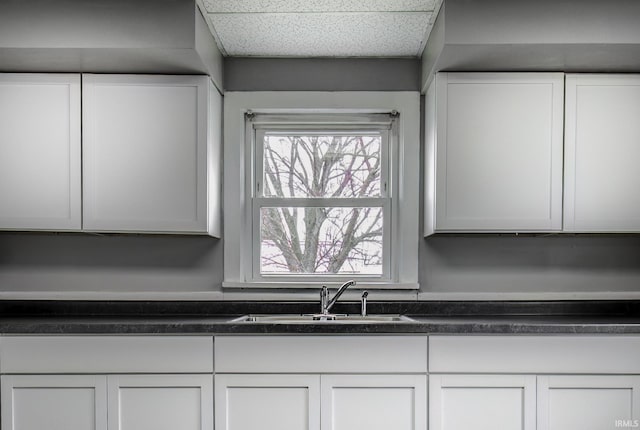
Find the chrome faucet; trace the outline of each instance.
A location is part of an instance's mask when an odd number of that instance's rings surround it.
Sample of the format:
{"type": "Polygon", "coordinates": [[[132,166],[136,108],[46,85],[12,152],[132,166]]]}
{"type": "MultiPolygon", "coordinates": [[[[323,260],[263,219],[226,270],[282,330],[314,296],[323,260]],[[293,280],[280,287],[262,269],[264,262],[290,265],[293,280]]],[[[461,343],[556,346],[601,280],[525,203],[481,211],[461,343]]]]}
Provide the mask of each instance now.
{"type": "Polygon", "coordinates": [[[329,299],[329,292],[327,287],[323,286],[320,293],[321,311],[321,315],[325,316],[329,315],[331,309],[337,301],[347,288],[356,284],[355,280],[349,280],[340,286],[338,290],[332,299],[329,299]]]}

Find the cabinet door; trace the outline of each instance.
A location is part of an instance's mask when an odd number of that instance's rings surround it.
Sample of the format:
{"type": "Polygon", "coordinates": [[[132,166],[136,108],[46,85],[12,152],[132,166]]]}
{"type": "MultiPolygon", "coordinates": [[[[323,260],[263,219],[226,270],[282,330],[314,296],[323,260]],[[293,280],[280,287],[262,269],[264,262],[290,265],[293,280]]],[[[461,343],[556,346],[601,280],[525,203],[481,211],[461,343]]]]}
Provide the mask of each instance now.
{"type": "Polygon", "coordinates": [[[73,74],[0,74],[0,229],[37,230],[79,230],[81,226],[80,76],[73,74]]]}
{"type": "Polygon", "coordinates": [[[349,430],[356,429],[379,430],[426,430],[427,405],[426,394],[426,375],[322,375],[322,430],[349,430]]]}
{"type": "MultiPolygon", "coordinates": [[[[427,168],[434,168],[429,157],[434,157],[436,176],[427,182],[427,187],[435,186],[435,202],[427,189],[427,212],[435,204],[435,231],[545,231],[560,230],[562,226],[562,186],[563,108],[564,82],[562,73],[441,73],[435,78],[436,96],[427,96],[427,102],[436,106],[427,106],[427,143],[435,141],[435,152],[427,147],[427,168]],[[430,113],[435,109],[435,121],[430,113]]],[[[426,223],[432,223],[427,213],[426,223]]],[[[432,172],[426,171],[427,179],[432,172]]]]}
{"type": "Polygon", "coordinates": [[[538,430],[595,430],[637,427],[640,417],[640,376],[577,376],[538,376],[538,430]]]}
{"type": "Polygon", "coordinates": [[[640,170],[638,166],[640,155],[640,75],[567,75],[565,158],[565,229],[569,231],[588,232],[640,232],[640,170]]]}
{"type": "Polygon", "coordinates": [[[105,376],[67,375],[2,375],[2,396],[1,400],[2,418],[2,430],[107,430],[107,413],[106,380],[105,376]]]}
{"type": "Polygon", "coordinates": [[[434,430],[496,430],[536,430],[536,376],[510,375],[431,375],[429,383],[429,429],[434,430]]]}
{"type": "Polygon", "coordinates": [[[83,217],[85,230],[97,231],[207,233],[207,148],[208,76],[83,75],[83,217]]]}
{"type": "Polygon", "coordinates": [[[215,414],[216,430],[320,430],[320,375],[287,375],[223,374],[216,376],[215,400],[216,408],[215,414]]]}
{"type": "Polygon", "coordinates": [[[109,430],[213,430],[213,383],[211,375],[108,375],[109,425],[109,430]]]}

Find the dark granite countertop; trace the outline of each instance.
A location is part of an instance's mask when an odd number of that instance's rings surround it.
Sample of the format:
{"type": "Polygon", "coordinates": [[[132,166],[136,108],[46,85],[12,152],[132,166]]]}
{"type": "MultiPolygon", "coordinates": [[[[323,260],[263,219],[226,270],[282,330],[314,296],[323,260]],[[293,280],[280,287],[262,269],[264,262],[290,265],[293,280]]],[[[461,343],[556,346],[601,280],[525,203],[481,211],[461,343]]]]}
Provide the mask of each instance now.
{"type": "Polygon", "coordinates": [[[0,318],[0,333],[5,334],[179,334],[192,335],[203,334],[226,335],[257,334],[470,334],[640,334],[640,319],[610,317],[592,318],[587,317],[533,316],[486,316],[482,317],[466,316],[436,317],[414,316],[415,322],[355,323],[344,324],[332,322],[279,324],[269,323],[230,322],[234,318],[224,317],[191,317],[187,316],[139,317],[96,316],[92,317],[19,317],[0,318]]]}
{"type": "MultiPolygon", "coordinates": [[[[601,301],[505,302],[489,301],[430,302],[373,302],[369,304],[370,314],[404,314],[414,319],[410,322],[348,323],[325,322],[288,324],[237,322],[231,320],[246,314],[289,314],[314,313],[318,304],[309,302],[148,302],[132,301],[110,302],[88,301],[0,301],[0,333],[5,335],[32,334],[184,334],[188,335],[207,334],[223,335],[246,334],[499,334],[640,334],[640,301],[601,301]]],[[[358,314],[358,303],[347,303],[336,304],[335,312],[340,313],[358,314]]]]}

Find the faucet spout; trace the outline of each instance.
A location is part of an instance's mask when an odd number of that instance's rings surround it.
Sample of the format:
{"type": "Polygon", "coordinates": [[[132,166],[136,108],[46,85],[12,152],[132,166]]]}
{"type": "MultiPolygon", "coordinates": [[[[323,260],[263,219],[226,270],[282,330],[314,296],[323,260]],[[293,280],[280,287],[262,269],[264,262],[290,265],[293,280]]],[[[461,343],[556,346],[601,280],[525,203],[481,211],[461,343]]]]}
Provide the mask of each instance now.
{"type": "Polygon", "coordinates": [[[325,286],[321,293],[322,310],[322,314],[328,314],[331,309],[346,289],[356,284],[355,280],[349,280],[340,286],[338,290],[332,299],[328,299],[329,296],[325,286]]]}

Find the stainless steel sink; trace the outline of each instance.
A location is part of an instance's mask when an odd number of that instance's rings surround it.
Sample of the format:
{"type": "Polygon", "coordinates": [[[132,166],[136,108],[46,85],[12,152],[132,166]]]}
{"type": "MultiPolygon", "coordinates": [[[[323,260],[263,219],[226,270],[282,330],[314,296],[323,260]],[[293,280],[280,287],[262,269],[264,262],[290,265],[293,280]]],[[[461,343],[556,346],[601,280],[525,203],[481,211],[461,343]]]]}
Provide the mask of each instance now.
{"type": "Polygon", "coordinates": [[[411,318],[402,315],[370,315],[366,316],[356,315],[331,315],[327,316],[321,315],[310,315],[289,314],[285,315],[246,315],[232,320],[229,322],[263,323],[272,324],[344,324],[383,323],[399,323],[416,322],[411,318]]]}

